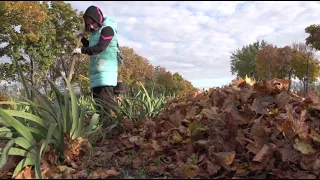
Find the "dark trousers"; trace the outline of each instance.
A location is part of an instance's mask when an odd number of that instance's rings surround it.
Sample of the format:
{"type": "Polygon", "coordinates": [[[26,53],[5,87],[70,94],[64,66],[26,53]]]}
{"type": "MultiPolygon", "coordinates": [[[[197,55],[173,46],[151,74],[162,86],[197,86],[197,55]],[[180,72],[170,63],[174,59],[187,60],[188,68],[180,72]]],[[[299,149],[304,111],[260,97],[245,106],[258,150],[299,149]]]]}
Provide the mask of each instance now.
{"type": "Polygon", "coordinates": [[[113,88],[115,87],[113,86],[104,86],[102,87],[96,87],[92,89],[93,94],[93,98],[97,99],[101,99],[99,100],[103,101],[103,105],[104,109],[108,114],[112,112],[109,111],[115,111],[116,104],[115,100],[115,96],[113,88]]]}

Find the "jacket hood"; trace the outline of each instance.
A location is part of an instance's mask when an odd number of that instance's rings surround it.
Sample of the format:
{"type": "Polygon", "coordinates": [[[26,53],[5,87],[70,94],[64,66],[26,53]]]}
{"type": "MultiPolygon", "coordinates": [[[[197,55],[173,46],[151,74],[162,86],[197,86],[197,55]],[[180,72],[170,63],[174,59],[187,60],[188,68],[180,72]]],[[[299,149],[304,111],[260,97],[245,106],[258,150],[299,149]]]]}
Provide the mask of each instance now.
{"type": "Polygon", "coordinates": [[[104,17],[103,19],[103,14],[102,12],[98,7],[94,6],[90,6],[85,12],[83,16],[87,16],[91,18],[101,26],[102,26],[103,21],[104,17]]]}

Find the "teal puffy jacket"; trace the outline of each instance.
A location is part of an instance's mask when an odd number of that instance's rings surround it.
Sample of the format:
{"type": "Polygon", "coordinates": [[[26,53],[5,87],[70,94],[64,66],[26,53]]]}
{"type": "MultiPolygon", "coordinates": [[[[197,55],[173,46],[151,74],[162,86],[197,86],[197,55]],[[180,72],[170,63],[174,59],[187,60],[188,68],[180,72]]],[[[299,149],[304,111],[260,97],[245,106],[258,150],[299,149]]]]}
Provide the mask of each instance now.
{"type": "Polygon", "coordinates": [[[106,49],[102,52],[97,55],[94,55],[90,56],[90,63],[89,67],[90,77],[90,88],[98,87],[103,86],[116,86],[117,84],[118,74],[117,51],[118,53],[117,42],[117,24],[115,19],[110,17],[104,17],[104,20],[101,28],[98,30],[90,33],[90,37],[89,46],[90,47],[97,45],[100,39],[101,31],[104,27],[109,26],[113,29],[114,33],[114,35],[110,43],[106,49]]]}

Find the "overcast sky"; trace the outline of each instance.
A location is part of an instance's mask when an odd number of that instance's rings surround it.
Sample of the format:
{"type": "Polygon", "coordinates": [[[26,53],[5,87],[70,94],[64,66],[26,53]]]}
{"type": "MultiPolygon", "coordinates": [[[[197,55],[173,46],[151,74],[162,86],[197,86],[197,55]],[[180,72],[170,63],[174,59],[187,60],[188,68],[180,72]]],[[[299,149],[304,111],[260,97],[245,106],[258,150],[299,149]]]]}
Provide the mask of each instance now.
{"type": "Polygon", "coordinates": [[[226,1],[222,2],[214,1],[195,2],[181,1],[149,1],[143,2],[135,1],[121,2],[101,1],[69,1],[73,8],[83,11],[91,5],[99,6],[105,16],[111,16],[117,19],[118,23],[119,42],[120,46],[128,46],[134,49],[138,54],[147,58],[154,66],[159,65],[172,72],[178,72],[186,79],[192,82],[194,86],[201,88],[206,88],[226,84],[234,78],[230,72],[230,58],[231,52],[258,39],[263,39],[278,46],[290,45],[295,41],[300,41],[304,42],[307,35],[303,30],[308,26],[312,24],[320,24],[320,4],[316,1],[311,2],[287,1],[268,1],[264,2],[260,1],[252,1],[248,2],[242,1],[226,1]]]}

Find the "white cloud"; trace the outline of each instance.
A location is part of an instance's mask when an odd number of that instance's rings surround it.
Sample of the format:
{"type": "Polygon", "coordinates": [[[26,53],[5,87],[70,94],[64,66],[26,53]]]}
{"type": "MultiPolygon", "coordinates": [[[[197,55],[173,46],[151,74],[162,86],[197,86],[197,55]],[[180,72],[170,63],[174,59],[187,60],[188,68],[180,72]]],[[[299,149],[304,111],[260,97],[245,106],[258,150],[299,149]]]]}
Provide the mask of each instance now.
{"type": "Polygon", "coordinates": [[[230,72],[230,58],[231,52],[258,39],[263,39],[278,46],[290,45],[295,41],[300,41],[304,42],[307,35],[304,30],[308,25],[320,23],[320,6],[317,2],[281,1],[274,2],[272,1],[237,1],[229,2],[225,1],[221,2],[217,1],[195,1],[189,2],[185,1],[141,2],[143,1],[111,2],[97,2],[93,1],[89,2],[81,2],[69,1],[74,8],[83,11],[92,4],[100,7],[106,16],[112,16],[118,20],[119,43],[133,48],[138,54],[147,58],[154,65],[160,65],[173,72],[179,72],[186,79],[192,82],[196,87],[214,86],[219,82],[223,80],[228,80],[233,77],[230,72]]]}

